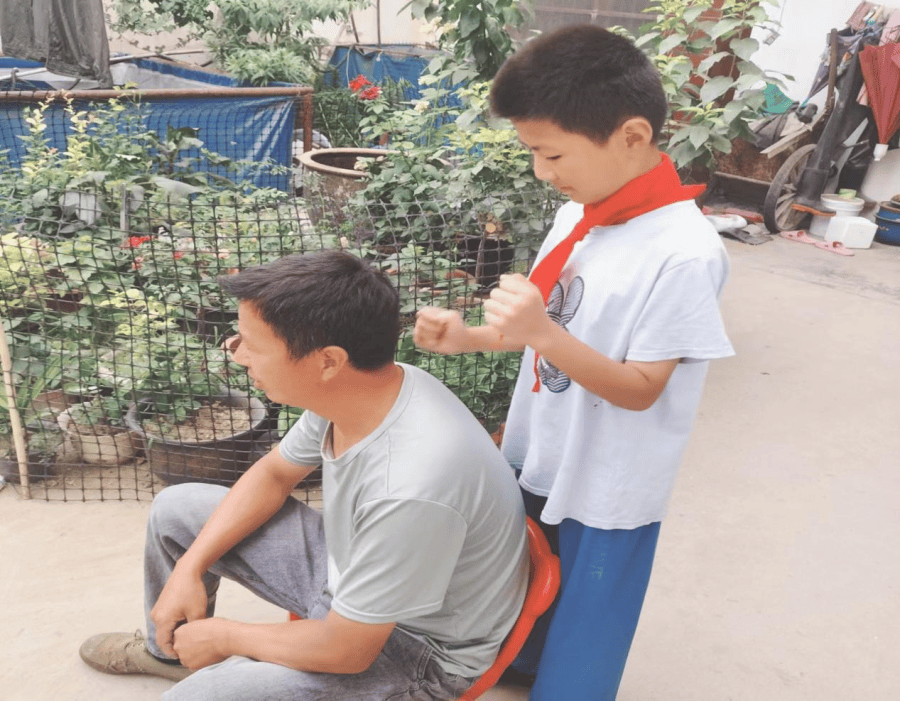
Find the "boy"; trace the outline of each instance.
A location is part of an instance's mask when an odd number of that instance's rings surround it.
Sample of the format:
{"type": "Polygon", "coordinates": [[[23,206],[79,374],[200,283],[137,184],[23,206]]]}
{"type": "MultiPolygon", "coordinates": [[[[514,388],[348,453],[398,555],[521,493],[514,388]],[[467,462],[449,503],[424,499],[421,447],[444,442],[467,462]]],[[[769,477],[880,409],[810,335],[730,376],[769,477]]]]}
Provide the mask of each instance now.
{"type": "Polygon", "coordinates": [[[486,326],[467,328],[455,311],[427,309],[420,312],[414,337],[421,347],[441,353],[525,349],[501,450],[519,473],[528,514],[538,520],[560,552],[562,570],[561,594],[514,666],[519,672],[536,675],[530,698],[537,701],[615,699],[646,591],[659,530],[701,394],[708,360],[733,355],[716,302],[728,275],[728,260],[719,237],[692,200],[702,188],[683,188],[670,161],[655,145],[668,108],[658,75],[644,54],[625,39],[593,26],[572,26],[534,40],[507,61],[496,77],[490,94],[493,112],[512,121],[522,143],[533,153],[535,174],[572,199],[560,209],[529,278],[506,274],[485,303],[486,326]]]}
{"type": "Polygon", "coordinates": [[[370,699],[455,700],[491,663],[520,611],[527,585],[528,565],[524,510],[514,477],[488,434],[452,392],[422,370],[392,362],[400,328],[398,295],[387,279],[362,261],[339,251],[289,257],[221,279],[222,288],[239,299],[239,338],[233,355],[271,400],[307,409],[277,448],[254,464],[231,488],[186,483],[161,491],[151,510],[145,554],[145,595],[148,635],[102,634],[85,641],[80,655],[92,667],[111,674],[146,673],[179,681],[163,698],[173,700],[370,699]],[[285,609],[284,623],[254,625],[212,617],[219,580],[222,576],[238,581],[261,597],[285,609]],[[319,464],[323,475],[323,510],[320,514],[288,495],[319,464]],[[287,622],[287,610],[303,618],[287,622]]]}

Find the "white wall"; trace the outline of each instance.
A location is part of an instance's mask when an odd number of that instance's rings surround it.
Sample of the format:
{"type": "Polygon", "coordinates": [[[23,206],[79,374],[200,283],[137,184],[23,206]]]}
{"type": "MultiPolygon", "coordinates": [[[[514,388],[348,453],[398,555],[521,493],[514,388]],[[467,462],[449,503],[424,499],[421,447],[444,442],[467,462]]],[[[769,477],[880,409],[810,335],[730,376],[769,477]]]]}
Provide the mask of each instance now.
{"type": "MultiPolygon", "coordinates": [[[[770,45],[763,43],[753,60],[764,69],[786,73],[795,77],[793,82],[788,81],[787,94],[794,100],[802,101],[807,95],[827,44],[827,38],[831,29],[843,29],[853,12],[859,4],[859,0],[781,0],[781,7],[769,9],[770,16],[776,19],[781,16],[780,36],[770,45]]],[[[754,36],[762,42],[766,32],[757,32],[754,36]]]]}
{"type": "Polygon", "coordinates": [[[402,9],[408,0],[373,0],[367,9],[353,11],[356,32],[354,35],[352,23],[326,23],[317,28],[316,34],[326,39],[332,44],[352,44],[357,43],[370,45],[381,44],[421,44],[426,41],[421,22],[412,19],[410,8],[402,9]]]}

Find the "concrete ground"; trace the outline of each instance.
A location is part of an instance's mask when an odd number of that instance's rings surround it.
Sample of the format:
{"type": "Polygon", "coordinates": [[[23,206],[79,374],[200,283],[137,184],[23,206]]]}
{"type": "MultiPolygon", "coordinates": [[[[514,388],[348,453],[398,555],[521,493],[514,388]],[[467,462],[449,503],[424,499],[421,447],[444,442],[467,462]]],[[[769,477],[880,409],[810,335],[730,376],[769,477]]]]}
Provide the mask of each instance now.
{"type": "MultiPolygon", "coordinates": [[[[727,240],[734,272],[723,299],[723,313],[738,356],[712,364],[705,397],[661,539],[654,574],[619,697],[620,701],[892,701],[900,698],[900,507],[900,249],[877,244],[849,258],[777,237],[758,247],[727,240]]],[[[96,673],[81,663],[76,650],[84,637],[106,630],[132,630],[141,626],[141,547],[148,504],[135,502],[75,503],[26,502],[9,486],[0,495],[0,645],[5,663],[0,667],[0,699],[7,701],[137,701],[156,698],[170,683],[146,677],[115,678],[96,673]]],[[[220,594],[220,614],[256,621],[282,621],[284,614],[230,586],[220,594]]],[[[483,698],[525,700],[522,691],[497,690],[483,698]]]]}

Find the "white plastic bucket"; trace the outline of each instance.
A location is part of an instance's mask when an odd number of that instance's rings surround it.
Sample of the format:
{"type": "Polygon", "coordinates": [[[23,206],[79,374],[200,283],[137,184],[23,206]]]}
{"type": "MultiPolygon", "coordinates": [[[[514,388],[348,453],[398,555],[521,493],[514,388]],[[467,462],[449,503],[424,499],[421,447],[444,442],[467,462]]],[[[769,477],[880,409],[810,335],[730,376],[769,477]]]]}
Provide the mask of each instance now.
{"type": "Polygon", "coordinates": [[[836,216],[858,216],[864,207],[865,201],[861,198],[857,197],[851,198],[843,198],[836,195],[828,194],[822,194],[821,199],[823,206],[836,212],[836,216]]]}

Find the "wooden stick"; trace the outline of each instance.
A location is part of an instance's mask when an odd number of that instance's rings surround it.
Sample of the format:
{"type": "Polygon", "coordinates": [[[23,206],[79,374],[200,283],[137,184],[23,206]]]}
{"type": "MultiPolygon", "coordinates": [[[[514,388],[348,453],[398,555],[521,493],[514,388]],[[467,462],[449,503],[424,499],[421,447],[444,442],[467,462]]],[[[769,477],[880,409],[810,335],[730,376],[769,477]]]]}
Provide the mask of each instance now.
{"type": "Polygon", "coordinates": [[[7,400],[9,408],[10,421],[18,465],[20,480],[24,498],[31,499],[30,484],[29,480],[25,434],[16,403],[16,397],[15,388],[12,381],[12,363],[5,330],[0,322],[0,361],[7,400]]]}

